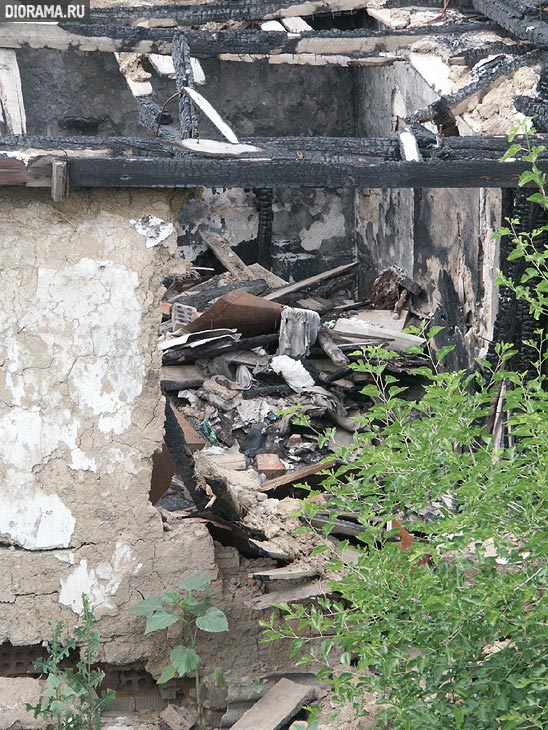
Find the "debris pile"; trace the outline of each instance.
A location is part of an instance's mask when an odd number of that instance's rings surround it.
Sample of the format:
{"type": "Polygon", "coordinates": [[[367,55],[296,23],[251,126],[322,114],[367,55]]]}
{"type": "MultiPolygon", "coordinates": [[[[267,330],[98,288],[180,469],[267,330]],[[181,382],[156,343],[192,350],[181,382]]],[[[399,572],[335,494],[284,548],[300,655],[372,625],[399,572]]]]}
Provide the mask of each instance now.
{"type": "MultiPolygon", "coordinates": [[[[176,281],[167,289],[162,305],[163,319],[159,344],[162,355],[161,385],[166,398],[165,449],[155,462],[151,500],[171,512],[166,519],[203,519],[218,542],[235,547],[247,558],[271,557],[278,567],[249,575],[264,591],[248,604],[260,610],[282,601],[298,600],[321,593],[327,556],[309,557],[315,542],[314,534],[299,535],[298,498],[306,493],[296,485],[317,486],[329,468],[336,464],[335,451],[353,443],[354,433],[361,428],[356,418],[372,401],[361,392],[369,377],[351,368],[363,345],[385,344],[400,354],[389,365],[402,378],[408,377],[412,369],[426,360],[419,354],[411,355],[404,351],[412,345],[423,346],[423,338],[403,332],[412,298],[421,294],[420,288],[395,266],[384,271],[366,286],[358,287],[359,264],[347,264],[298,282],[288,284],[257,264],[249,266],[214,238],[207,242],[228,272],[208,279],[176,281]],[[317,439],[329,427],[330,439],[317,439]]],[[[333,535],[357,535],[362,528],[351,520],[337,519],[333,535]]],[[[314,519],[318,545],[323,544],[322,529],[330,516],[319,514],[314,519]]]]}

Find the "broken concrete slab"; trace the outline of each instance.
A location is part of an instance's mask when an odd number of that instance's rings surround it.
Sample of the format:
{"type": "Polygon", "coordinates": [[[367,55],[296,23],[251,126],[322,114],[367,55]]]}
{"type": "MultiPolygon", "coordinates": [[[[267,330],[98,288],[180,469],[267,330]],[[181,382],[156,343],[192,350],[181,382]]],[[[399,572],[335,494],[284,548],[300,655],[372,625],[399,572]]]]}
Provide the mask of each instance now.
{"type": "Polygon", "coordinates": [[[287,470],[277,454],[267,453],[261,453],[256,456],[255,460],[257,471],[265,475],[267,479],[270,479],[282,476],[287,470]]]}
{"type": "Polygon", "coordinates": [[[165,723],[173,730],[190,730],[197,723],[197,716],[185,707],[169,704],[160,714],[160,716],[165,723]]]}
{"type": "Polygon", "coordinates": [[[44,718],[34,718],[33,713],[26,711],[26,704],[37,705],[42,692],[45,687],[45,682],[37,679],[22,677],[12,678],[0,677],[0,730],[15,730],[19,728],[25,728],[25,730],[45,730],[44,718]]]}
{"type": "Polygon", "coordinates": [[[314,687],[301,685],[284,678],[280,680],[277,684],[234,724],[232,730],[278,730],[288,723],[291,718],[305,705],[316,697],[316,691],[314,687]]]}

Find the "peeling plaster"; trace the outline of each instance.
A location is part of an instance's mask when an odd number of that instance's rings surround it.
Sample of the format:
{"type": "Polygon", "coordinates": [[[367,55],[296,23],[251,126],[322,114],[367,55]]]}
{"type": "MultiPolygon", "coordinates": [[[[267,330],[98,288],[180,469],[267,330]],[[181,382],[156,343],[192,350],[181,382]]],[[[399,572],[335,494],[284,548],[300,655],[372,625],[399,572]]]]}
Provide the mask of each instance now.
{"type": "Polygon", "coordinates": [[[40,549],[58,547],[68,547],[75,527],[75,520],[71,512],[63,503],[57,495],[49,495],[37,487],[31,485],[24,490],[22,495],[19,487],[3,486],[2,508],[0,512],[0,536],[8,537],[10,541],[27,549],[40,549]]]}
{"type": "Polygon", "coordinates": [[[132,219],[128,222],[134,227],[137,232],[145,237],[145,244],[147,248],[153,247],[169,238],[174,231],[174,226],[153,215],[145,215],[136,220],[132,219]]]}
{"type": "Polygon", "coordinates": [[[99,432],[120,435],[130,426],[134,404],[141,393],[145,372],[140,345],[142,310],[136,295],[138,277],[136,273],[110,261],[84,258],[63,269],[37,267],[32,294],[21,316],[16,319],[3,316],[0,322],[0,334],[3,339],[4,383],[0,385],[4,405],[0,405],[0,476],[3,480],[3,508],[0,514],[0,534],[4,539],[31,550],[69,547],[76,521],[59,495],[48,495],[37,482],[33,469],[44,466],[61,449],[68,449],[69,456],[64,459],[72,470],[95,472],[98,468],[96,455],[87,452],[82,443],[82,434],[90,417],[96,417],[99,432]]]}
{"type": "Polygon", "coordinates": [[[87,559],[82,559],[79,564],[69,575],[66,579],[61,578],[61,590],[59,596],[60,604],[67,606],[76,614],[81,614],[83,609],[82,600],[82,594],[86,594],[89,598],[91,607],[96,607],[96,616],[109,615],[114,615],[118,612],[115,603],[110,600],[116,593],[123,579],[131,570],[134,565],[135,560],[130,546],[119,542],[116,545],[110,562],[103,562],[98,564],[93,568],[89,568],[87,559]]]}

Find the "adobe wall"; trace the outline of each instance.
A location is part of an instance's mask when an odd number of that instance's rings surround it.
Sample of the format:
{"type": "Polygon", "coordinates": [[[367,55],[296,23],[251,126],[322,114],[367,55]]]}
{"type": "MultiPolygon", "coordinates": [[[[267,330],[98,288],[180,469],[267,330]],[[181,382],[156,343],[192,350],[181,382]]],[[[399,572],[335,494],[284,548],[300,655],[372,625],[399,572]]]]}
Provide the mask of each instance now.
{"type": "MultiPolygon", "coordinates": [[[[163,440],[164,405],[159,386],[160,357],[156,348],[162,278],[184,264],[174,258],[176,243],[174,232],[161,245],[150,247],[131,222],[148,213],[174,225],[188,193],[108,191],[72,193],[64,203],[54,204],[46,191],[4,189],[0,204],[2,266],[0,300],[0,644],[33,645],[51,637],[51,623],[61,619],[69,626],[77,622],[83,592],[89,595],[98,617],[102,640],[101,659],[116,665],[138,665],[156,675],[166,662],[170,647],[164,636],[143,637],[144,620],[129,615],[129,608],[139,600],[176,587],[184,578],[201,571],[210,571],[214,601],[228,612],[231,635],[209,638],[201,648],[208,670],[220,665],[242,676],[266,667],[267,650],[259,647],[258,613],[245,607],[245,571],[235,550],[227,549],[217,561],[213,541],[204,524],[193,520],[163,525],[159,511],[150,504],[151,457],[163,440]]],[[[287,664],[283,648],[268,648],[270,669],[287,664]]]]}

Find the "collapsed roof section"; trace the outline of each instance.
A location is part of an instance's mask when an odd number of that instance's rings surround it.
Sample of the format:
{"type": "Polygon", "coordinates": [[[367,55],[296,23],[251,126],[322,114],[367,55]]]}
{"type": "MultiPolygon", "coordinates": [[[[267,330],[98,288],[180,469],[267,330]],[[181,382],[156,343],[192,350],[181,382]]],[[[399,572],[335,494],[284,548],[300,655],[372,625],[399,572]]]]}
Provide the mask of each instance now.
{"type": "MultiPolygon", "coordinates": [[[[51,186],[57,200],[72,187],[395,187],[513,187],[525,165],[519,161],[499,163],[505,140],[476,135],[508,133],[516,91],[516,108],[544,120],[542,105],[533,94],[543,56],[545,23],[532,21],[535,3],[458,2],[458,10],[444,10],[425,0],[420,8],[407,9],[405,0],[389,0],[385,4],[338,0],[295,4],[291,2],[173,3],[133,6],[99,0],[93,4],[90,24],[5,24],[0,30],[3,133],[0,149],[0,185],[51,186]],[[311,85],[311,73],[329,73],[321,92],[328,98],[335,83],[342,96],[336,100],[346,112],[328,123],[310,108],[304,138],[289,133],[292,119],[267,107],[272,96],[255,86],[256,76],[239,77],[239,87],[255,87],[255,105],[237,114],[227,107],[233,91],[222,69],[228,64],[283,74],[286,84],[311,85]],[[121,108],[118,114],[109,98],[99,93],[82,105],[78,97],[86,95],[86,77],[72,100],[74,113],[56,113],[35,91],[36,62],[57,53],[110,60],[101,69],[113,82],[121,108]],[[372,93],[373,107],[378,100],[377,86],[394,87],[390,107],[378,102],[377,117],[362,94],[372,93]],[[410,108],[403,86],[418,83],[425,102],[423,108],[410,108]],[[249,120],[259,106],[265,107],[258,135],[249,120]],[[509,84],[507,110],[496,90],[509,84]],[[229,121],[224,129],[213,121],[216,110],[229,121]],[[396,131],[401,134],[385,139],[362,139],[396,131]],[[203,94],[195,88],[205,82],[203,94]],[[173,110],[178,99],[179,115],[173,110]]],[[[68,76],[80,74],[73,65],[40,77],[40,83],[55,92],[68,76]]],[[[332,97],[322,103],[333,107],[332,97]]]]}

